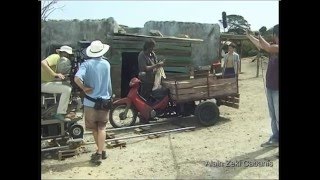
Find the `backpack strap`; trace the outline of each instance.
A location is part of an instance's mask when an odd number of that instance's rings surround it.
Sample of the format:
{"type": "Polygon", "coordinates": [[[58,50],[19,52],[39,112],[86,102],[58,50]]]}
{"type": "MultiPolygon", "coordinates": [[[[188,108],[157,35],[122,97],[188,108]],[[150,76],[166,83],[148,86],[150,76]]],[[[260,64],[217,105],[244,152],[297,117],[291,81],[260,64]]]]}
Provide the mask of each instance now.
{"type": "Polygon", "coordinates": [[[86,98],[91,101],[94,102],[98,101],[96,100],[98,99],[95,99],[87,95],[85,95],[85,99],[86,98]]]}

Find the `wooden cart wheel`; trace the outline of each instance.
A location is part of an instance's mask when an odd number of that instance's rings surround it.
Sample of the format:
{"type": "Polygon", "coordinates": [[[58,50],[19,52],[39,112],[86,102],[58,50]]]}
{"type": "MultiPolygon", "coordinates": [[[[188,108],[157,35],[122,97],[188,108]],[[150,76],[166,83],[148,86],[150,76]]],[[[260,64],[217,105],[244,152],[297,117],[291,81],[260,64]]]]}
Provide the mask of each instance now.
{"type": "Polygon", "coordinates": [[[195,111],[195,115],[200,123],[205,126],[211,126],[213,125],[219,120],[220,114],[218,106],[213,102],[209,101],[203,101],[205,102],[201,102],[196,108],[195,111]]]}

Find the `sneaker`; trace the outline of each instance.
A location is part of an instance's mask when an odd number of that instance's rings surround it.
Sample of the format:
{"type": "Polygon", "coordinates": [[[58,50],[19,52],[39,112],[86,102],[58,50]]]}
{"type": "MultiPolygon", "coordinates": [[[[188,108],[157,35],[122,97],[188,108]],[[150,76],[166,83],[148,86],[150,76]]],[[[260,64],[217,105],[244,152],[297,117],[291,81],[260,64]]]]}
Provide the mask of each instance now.
{"type": "Polygon", "coordinates": [[[97,153],[96,153],[92,155],[90,161],[90,162],[94,164],[99,165],[101,164],[102,155],[97,153]]]}
{"type": "MultiPolygon", "coordinates": [[[[108,155],[107,157],[106,151],[102,151],[101,158],[101,159],[105,160],[103,159],[107,159],[108,155]]],[[[96,154],[98,153],[95,153],[91,155],[91,160],[96,154]]]]}
{"type": "Polygon", "coordinates": [[[266,142],[262,144],[261,143],[261,147],[278,147],[279,146],[279,142],[270,140],[266,142]]]}
{"type": "Polygon", "coordinates": [[[71,121],[71,119],[70,118],[66,118],[63,114],[56,114],[52,117],[54,118],[62,121],[71,121]]]}
{"type": "Polygon", "coordinates": [[[106,151],[102,151],[102,159],[107,159],[108,155],[107,157],[106,151]]]}

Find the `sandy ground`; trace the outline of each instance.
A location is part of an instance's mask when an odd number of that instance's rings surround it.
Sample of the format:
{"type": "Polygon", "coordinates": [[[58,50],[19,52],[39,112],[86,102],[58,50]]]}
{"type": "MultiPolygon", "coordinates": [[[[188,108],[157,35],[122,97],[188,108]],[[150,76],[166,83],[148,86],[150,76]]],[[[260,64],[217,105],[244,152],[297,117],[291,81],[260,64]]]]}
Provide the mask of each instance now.
{"type": "MultiPolygon", "coordinates": [[[[215,125],[211,127],[202,127],[197,123],[195,118],[191,117],[178,120],[175,122],[189,126],[192,125],[199,127],[194,131],[167,134],[159,138],[154,139],[140,138],[127,141],[127,148],[122,148],[106,149],[109,156],[100,166],[96,167],[92,166],[88,161],[91,153],[87,153],[61,161],[54,159],[46,159],[41,162],[42,172],[41,170],[42,179],[278,179],[278,165],[279,161],[276,155],[278,148],[261,148],[260,144],[266,141],[271,134],[270,121],[268,114],[265,92],[262,76],[256,79],[256,63],[251,63],[251,59],[242,59],[242,73],[239,78],[240,98],[240,109],[235,109],[222,106],[220,108],[221,120],[215,125]],[[264,167],[255,167],[254,162],[260,162],[264,167]],[[220,167],[216,166],[220,161],[220,167]]],[[[172,129],[177,127],[171,124],[157,128],[168,128],[172,129]]],[[[95,149],[95,145],[88,145],[87,148],[93,152],[95,149]]],[[[88,140],[92,137],[88,135],[88,140]]],[[[122,134],[117,137],[126,135],[122,134]]]]}

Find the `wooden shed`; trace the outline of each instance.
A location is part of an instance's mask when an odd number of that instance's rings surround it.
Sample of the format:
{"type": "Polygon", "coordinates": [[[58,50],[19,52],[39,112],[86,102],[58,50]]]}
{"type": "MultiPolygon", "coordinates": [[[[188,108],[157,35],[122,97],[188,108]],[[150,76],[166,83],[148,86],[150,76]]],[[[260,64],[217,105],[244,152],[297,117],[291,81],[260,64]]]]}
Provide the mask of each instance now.
{"type": "Polygon", "coordinates": [[[166,75],[169,79],[171,75],[172,76],[179,74],[185,74],[189,73],[189,69],[193,66],[192,52],[192,48],[193,44],[197,43],[201,43],[204,41],[201,39],[179,38],[175,37],[145,36],[147,35],[123,34],[116,34],[107,36],[107,43],[111,46],[108,55],[109,61],[111,65],[111,71],[113,90],[113,94],[115,94],[117,98],[126,96],[129,90],[129,83],[132,78],[137,76],[139,72],[138,65],[138,54],[142,51],[145,40],[152,38],[156,41],[155,53],[159,59],[166,59],[165,67],[164,67],[166,75]]]}

